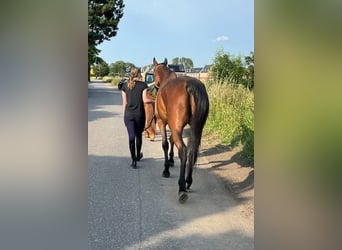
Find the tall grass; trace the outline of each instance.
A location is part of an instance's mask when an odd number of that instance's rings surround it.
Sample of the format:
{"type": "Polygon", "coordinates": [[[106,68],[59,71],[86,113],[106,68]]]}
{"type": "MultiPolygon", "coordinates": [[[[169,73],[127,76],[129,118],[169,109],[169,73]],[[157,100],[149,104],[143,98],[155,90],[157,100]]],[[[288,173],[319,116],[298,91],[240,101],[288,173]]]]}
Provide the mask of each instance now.
{"type": "Polygon", "coordinates": [[[232,144],[233,146],[242,145],[242,152],[243,156],[250,160],[254,160],[254,93],[250,91],[241,85],[235,85],[229,84],[225,81],[221,82],[210,82],[206,84],[210,102],[210,110],[207,122],[205,128],[205,133],[213,137],[218,138],[221,143],[228,144],[232,144]]]}
{"type": "Polygon", "coordinates": [[[122,78],[118,77],[113,77],[111,80],[111,85],[114,87],[118,87],[118,84],[122,78]]]}

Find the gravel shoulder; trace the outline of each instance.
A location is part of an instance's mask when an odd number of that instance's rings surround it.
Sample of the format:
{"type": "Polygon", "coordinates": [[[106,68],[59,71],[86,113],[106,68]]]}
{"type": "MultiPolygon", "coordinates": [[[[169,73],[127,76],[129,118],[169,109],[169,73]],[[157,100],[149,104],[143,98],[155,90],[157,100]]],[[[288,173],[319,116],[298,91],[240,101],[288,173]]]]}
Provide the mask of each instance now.
{"type": "Polygon", "coordinates": [[[206,136],[202,136],[202,143],[198,160],[196,165],[200,168],[206,169],[217,176],[219,180],[223,182],[228,191],[232,194],[236,201],[240,203],[244,208],[244,215],[254,223],[254,163],[246,161],[241,155],[241,148],[228,145],[224,145],[213,142],[206,136]]]}

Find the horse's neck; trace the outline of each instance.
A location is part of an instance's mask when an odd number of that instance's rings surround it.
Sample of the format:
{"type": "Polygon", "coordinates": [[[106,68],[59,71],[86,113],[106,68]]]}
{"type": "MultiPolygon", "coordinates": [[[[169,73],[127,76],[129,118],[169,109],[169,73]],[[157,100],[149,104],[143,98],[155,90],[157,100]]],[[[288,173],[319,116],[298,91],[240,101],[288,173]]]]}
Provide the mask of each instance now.
{"type": "Polygon", "coordinates": [[[176,73],[174,71],[170,71],[167,76],[166,79],[166,81],[173,79],[177,77],[176,73]]]}
{"type": "Polygon", "coordinates": [[[168,71],[163,72],[161,83],[159,87],[163,86],[165,83],[172,79],[177,78],[177,76],[175,72],[170,70],[168,71]]]}

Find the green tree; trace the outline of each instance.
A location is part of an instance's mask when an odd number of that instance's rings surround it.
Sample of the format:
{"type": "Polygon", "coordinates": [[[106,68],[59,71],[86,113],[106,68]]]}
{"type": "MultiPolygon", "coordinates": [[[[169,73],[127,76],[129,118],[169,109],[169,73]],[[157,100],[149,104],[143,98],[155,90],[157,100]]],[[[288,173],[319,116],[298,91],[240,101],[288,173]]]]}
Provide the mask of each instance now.
{"type": "Polygon", "coordinates": [[[251,81],[254,81],[254,57],[246,58],[245,56],[245,62],[249,62],[247,66],[243,63],[241,56],[236,56],[230,55],[221,48],[217,50],[215,57],[212,69],[212,73],[215,79],[220,82],[226,81],[233,84],[241,84],[251,89],[254,85],[254,82],[252,85],[251,81]],[[251,65],[251,59],[253,62],[251,65]],[[253,69],[251,68],[253,64],[253,69]]]}
{"type": "Polygon", "coordinates": [[[98,57],[100,50],[95,47],[96,46],[89,46],[89,43],[88,45],[88,81],[90,81],[90,70],[92,65],[99,63],[102,59],[101,57],[98,57]]]}
{"type": "Polygon", "coordinates": [[[130,68],[135,67],[135,65],[131,63],[122,61],[118,61],[114,63],[111,63],[109,67],[110,73],[110,75],[123,77],[129,72],[130,68]]]}
{"type": "Polygon", "coordinates": [[[184,65],[186,70],[188,70],[192,68],[193,68],[193,61],[189,58],[182,57],[182,60],[181,60],[183,64],[184,65]]]}
{"type": "Polygon", "coordinates": [[[125,74],[126,69],[125,62],[123,61],[118,61],[114,63],[111,63],[109,67],[110,71],[110,75],[123,77],[125,74]]]}
{"type": "Polygon", "coordinates": [[[98,76],[101,77],[107,76],[109,73],[109,68],[108,64],[104,61],[102,59],[102,61],[97,64],[96,63],[95,70],[95,76],[98,77],[98,76]]]}
{"type": "Polygon", "coordinates": [[[90,66],[96,63],[100,50],[95,47],[100,44],[105,40],[109,40],[117,34],[118,26],[119,22],[123,15],[123,9],[125,6],[122,0],[88,0],[88,80],[90,75],[90,66]]]}
{"type": "Polygon", "coordinates": [[[250,55],[245,57],[246,68],[245,77],[245,82],[246,80],[245,86],[249,89],[253,89],[254,87],[254,52],[251,52],[250,55]]]}
{"type": "Polygon", "coordinates": [[[172,64],[179,64],[180,60],[179,61],[179,57],[176,57],[172,59],[172,64]]]}
{"type": "Polygon", "coordinates": [[[178,58],[180,57],[176,57],[172,59],[172,64],[183,64],[185,68],[185,70],[189,70],[189,69],[193,68],[193,63],[192,59],[184,57],[178,58]]]}
{"type": "Polygon", "coordinates": [[[232,64],[230,59],[230,55],[223,50],[223,48],[219,48],[216,52],[212,68],[212,73],[215,80],[220,81],[227,79],[229,73],[229,69],[232,68],[232,64]]]}
{"type": "Polygon", "coordinates": [[[243,84],[243,80],[245,72],[245,69],[243,65],[242,60],[240,56],[236,56],[238,57],[230,57],[230,64],[229,62],[230,67],[228,71],[228,81],[234,84],[243,84]]]}

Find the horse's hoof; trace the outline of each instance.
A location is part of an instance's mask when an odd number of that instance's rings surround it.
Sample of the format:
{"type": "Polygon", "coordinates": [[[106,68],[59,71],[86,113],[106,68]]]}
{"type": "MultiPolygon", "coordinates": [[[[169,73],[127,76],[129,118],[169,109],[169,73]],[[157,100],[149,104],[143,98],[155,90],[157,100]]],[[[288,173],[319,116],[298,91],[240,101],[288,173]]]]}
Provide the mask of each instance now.
{"type": "Polygon", "coordinates": [[[170,177],[170,173],[168,172],[163,171],[162,176],[166,178],[170,177]]]}
{"type": "Polygon", "coordinates": [[[170,167],[174,167],[174,161],[173,160],[169,160],[168,163],[170,167]]]}
{"type": "Polygon", "coordinates": [[[188,194],[185,192],[181,192],[179,193],[179,197],[178,201],[182,204],[183,204],[187,201],[188,197],[188,194]]]}
{"type": "Polygon", "coordinates": [[[193,192],[193,189],[189,187],[189,188],[186,189],[186,192],[190,192],[188,193],[193,192]]]}

